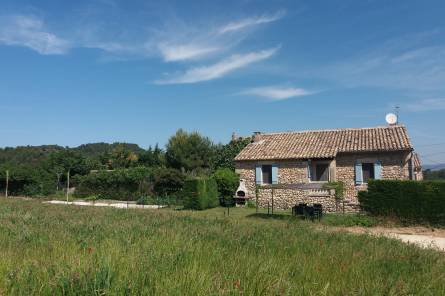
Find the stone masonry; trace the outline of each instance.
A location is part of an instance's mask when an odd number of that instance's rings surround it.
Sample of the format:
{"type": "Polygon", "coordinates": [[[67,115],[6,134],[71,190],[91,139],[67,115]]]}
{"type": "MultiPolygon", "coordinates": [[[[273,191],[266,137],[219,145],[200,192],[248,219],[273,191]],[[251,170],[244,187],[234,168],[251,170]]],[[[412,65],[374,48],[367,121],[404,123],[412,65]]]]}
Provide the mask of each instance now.
{"type": "MultiPolygon", "coordinates": [[[[409,152],[382,152],[380,153],[339,153],[334,159],[330,159],[330,169],[331,181],[340,181],[344,183],[345,187],[344,198],[342,201],[336,200],[334,191],[322,189],[322,182],[318,189],[273,189],[273,200],[274,208],[281,209],[289,209],[299,203],[321,203],[326,212],[336,212],[340,211],[351,212],[359,211],[359,205],[357,197],[358,191],[366,189],[366,185],[355,186],[355,165],[356,161],[367,162],[381,161],[382,169],[381,175],[382,179],[395,179],[404,180],[409,179],[409,152]]],[[[305,184],[310,183],[307,168],[308,160],[278,160],[276,161],[236,161],[236,170],[242,180],[244,178],[247,191],[247,197],[253,200],[256,200],[255,187],[255,169],[256,165],[270,164],[278,164],[278,184],[305,184]]],[[[262,207],[272,206],[272,189],[268,188],[264,188],[260,185],[258,192],[258,205],[262,207]]]]}

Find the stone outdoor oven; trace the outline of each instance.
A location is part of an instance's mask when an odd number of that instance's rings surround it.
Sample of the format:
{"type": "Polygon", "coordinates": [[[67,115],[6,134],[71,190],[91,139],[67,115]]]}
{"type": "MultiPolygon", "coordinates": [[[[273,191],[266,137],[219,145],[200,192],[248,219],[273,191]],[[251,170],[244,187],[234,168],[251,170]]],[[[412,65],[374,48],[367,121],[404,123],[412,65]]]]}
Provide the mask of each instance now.
{"type": "Polygon", "coordinates": [[[247,199],[248,201],[247,190],[247,189],[245,185],[245,181],[244,179],[240,179],[240,183],[236,191],[234,198],[236,204],[239,205],[245,205],[246,201],[247,199]]]}

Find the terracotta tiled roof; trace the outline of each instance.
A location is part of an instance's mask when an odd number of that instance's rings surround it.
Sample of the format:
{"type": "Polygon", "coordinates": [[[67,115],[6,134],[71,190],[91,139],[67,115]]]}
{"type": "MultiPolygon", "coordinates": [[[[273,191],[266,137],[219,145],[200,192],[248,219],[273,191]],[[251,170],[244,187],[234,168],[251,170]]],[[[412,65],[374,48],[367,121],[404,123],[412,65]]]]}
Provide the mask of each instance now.
{"type": "Polygon", "coordinates": [[[416,170],[420,170],[422,169],[421,162],[419,155],[416,153],[414,153],[413,156],[413,161],[414,169],[416,170]]]}
{"type": "Polygon", "coordinates": [[[271,133],[261,134],[258,142],[251,143],[244,148],[235,158],[236,161],[245,160],[297,159],[314,158],[328,158],[335,157],[338,152],[359,152],[412,150],[412,146],[405,127],[400,125],[391,126],[368,128],[345,129],[293,132],[271,133]]]}

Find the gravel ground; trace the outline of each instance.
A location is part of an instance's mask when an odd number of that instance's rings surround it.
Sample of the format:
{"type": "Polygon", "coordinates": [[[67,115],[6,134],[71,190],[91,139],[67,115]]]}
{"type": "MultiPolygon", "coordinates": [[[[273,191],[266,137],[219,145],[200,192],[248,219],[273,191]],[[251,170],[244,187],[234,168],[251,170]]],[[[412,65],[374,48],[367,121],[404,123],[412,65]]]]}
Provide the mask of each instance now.
{"type": "Polygon", "coordinates": [[[118,202],[103,202],[81,201],[75,201],[71,202],[56,200],[51,200],[43,203],[56,204],[70,205],[85,206],[108,207],[121,208],[128,208],[149,209],[158,209],[166,207],[167,206],[157,205],[139,205],[134,203],[118,202]]]}

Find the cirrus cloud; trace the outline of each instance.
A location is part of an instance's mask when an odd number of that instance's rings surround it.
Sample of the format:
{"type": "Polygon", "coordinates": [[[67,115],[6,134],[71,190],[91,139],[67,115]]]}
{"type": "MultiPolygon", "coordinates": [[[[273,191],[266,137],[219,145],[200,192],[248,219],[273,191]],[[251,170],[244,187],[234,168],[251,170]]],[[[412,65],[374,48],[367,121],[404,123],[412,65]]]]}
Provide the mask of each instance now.
{"type": "Polygon", "coordinates": [[[279,49],[279,47],[244,54],[235,54],[214,64],[206,66],[194,67],[174,77],[155,81],[154,84],[185,84],[211,80],[216,79],[236,70],[247,66],[253,63],[267,59],[274,55],[279,49]]]}
{"type": "Polygon", "coordinates": [[[239,94],[248,95],[262,97],[273,101],[284,100],[295,97],[304,96],[313,94],[315,93],[302,88],[289,87],[273,86],[266,86],[264,87],[259,87],[248,89],[239,94]]]}
{"type": "Polygon", "coordinates": [[[42,20],[33,16],[14,15],[14,16],[0,17],[0,42],[6,45],[27,47],[41,54],[46,55],[63,54],[69,51],[70,47],[70,43],[67,41],[46,30],[42,20]]]}

